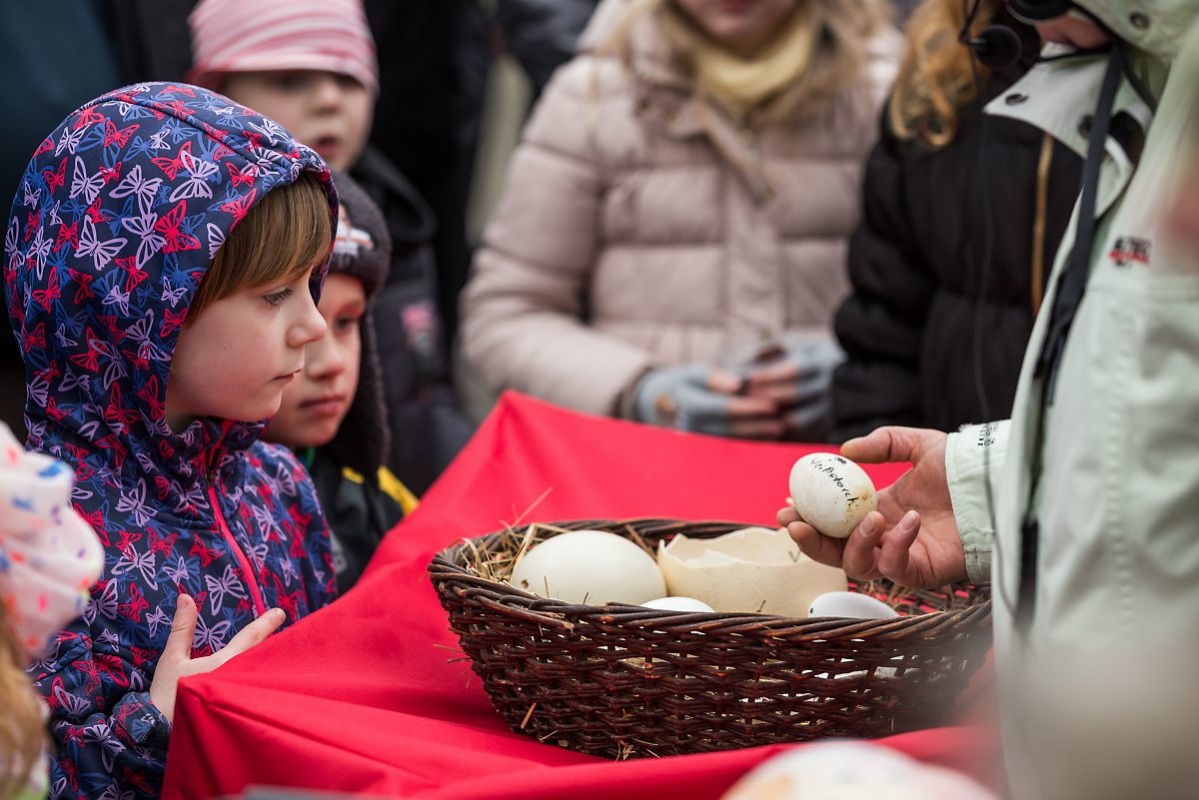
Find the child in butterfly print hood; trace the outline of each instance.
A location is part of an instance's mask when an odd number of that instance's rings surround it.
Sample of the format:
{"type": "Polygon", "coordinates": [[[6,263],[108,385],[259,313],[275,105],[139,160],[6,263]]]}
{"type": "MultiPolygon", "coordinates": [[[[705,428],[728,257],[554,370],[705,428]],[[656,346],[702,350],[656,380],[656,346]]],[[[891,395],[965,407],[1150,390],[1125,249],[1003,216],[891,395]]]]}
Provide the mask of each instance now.
{"type": "MultiPolygon", "coordinates": [[[[272,413],[290,373],[303,365],[303,346],[324,332],[315,304],[336,225],[337,202],[324,162],[273,122],[211,92],[185,85],[147,84],[121,89],[80,107],[40,145],[26,171],[5,230],[4,292],[26,365],[28,447],[68,461],[76,470],[75,507],[97,532],[106,549],[105,571],[83,616],[58,635],[49,655],[30,671],[51,709],[50,729],[60,752],[51,777],[51,797],[157,797],[162,779],[174,697],[174,679],[277,628],[283,610],[289,623],[329,603],[336,593],[326,524],[304,470],[286,449],[257,441],[272,413]],[[246,341],[236,361],[191,334],[246,313],[261,317],[262,330],[283,331],[273,349],[246,341]],[[308,264],[284,264],[275,275],[252,275],[278,251],[294,252],[300,224],[298,198],[315,185],[328,217],[315,226],[326,239],[309,243],[308,264]],[[235,244],[269,208],[276,237],[235,244]],[[196,626],[194,637],[169,636],[175,614],[196,626]],[[226,396],[214,399],[196,379],[215,374],[226,396]],[[249,370],[261,350],[271,350],[273,360],[249,370]],[[220,358],[229,365],[229,386],[219,379],[220,358]]],[[[225,345],[237,346],[236,335],[224,330],[225,345]]]]}

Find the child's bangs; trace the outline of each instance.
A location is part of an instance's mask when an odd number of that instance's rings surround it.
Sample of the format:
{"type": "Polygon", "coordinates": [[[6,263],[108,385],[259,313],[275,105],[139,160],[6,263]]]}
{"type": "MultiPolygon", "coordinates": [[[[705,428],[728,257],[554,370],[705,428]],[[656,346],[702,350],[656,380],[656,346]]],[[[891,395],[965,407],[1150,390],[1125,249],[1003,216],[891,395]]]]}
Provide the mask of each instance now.
{"type": "Polygon", "coordinates": [[[331,228],[329,203],[322,185],[312,173],[304,172],[296,182],[269,193],[260,203],[265,206],[261,221],[262,231],[254,238],[261,244],[261,251],[247,266],[247,279],[244,286],[262,286],[296,279],[315,264],[321,263],[327,255],[334,233],[331,228]]]}
{"type": "Polygon", "coordinates": [[[228,296],[245,287],[261,287],[294,281],[315,264],[319,265],[328,254],[333,235],[329,205],[323,186],[315,175],[305,171],[294,183],[269,191],[234,229],[215,256],[187,316],[192,321],[210,303],[228,296]]]}

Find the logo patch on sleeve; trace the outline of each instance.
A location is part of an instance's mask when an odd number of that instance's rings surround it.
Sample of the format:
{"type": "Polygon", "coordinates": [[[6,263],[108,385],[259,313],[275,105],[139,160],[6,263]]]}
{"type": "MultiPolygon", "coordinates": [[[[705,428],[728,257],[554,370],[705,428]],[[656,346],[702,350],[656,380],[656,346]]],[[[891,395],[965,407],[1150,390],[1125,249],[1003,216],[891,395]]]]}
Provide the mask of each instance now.
{"type": "Polygon", "coordinates": [[[1152,244],[1150,240],[1136,237],[1118,237],[1108,257],[1118,267],[1126,267],[1132,264],[1138,264],[1144,266],[1149,266],[1152,244]]]}

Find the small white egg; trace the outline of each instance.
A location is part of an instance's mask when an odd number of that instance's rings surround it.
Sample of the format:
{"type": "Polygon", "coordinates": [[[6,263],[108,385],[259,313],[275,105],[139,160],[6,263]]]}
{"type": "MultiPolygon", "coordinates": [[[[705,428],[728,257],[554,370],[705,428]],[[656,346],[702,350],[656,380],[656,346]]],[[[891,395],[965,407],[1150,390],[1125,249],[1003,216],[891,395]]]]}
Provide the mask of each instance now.
{"type": "Polygon", "coordinates": [[[509,582],[515,587],[544,597],[558,599],[568,603],[600,605],[610,602],[638,604],[667,595],[665,582],[653,557],[630,540],[612,533],[603,531],[575,531],[557,535],[529,549],[516,564],[509,582]]]}
{"type": "Polygon", "coordinates": [[[789,484],[793,504],[803,520],[824,535],[836,538],[847,538],[867,514],[876,508],[877,501],[872,480],[859,465],[839,455],[828,453],[814,453],[800,458],[790,471],[789,484]]]}
{"type": "Polygon", "coordinates": [[[821,594],[812,600],[809,611],[809,617],[836,617],[866,619],[881,619],[894,618],[900,616],[895,609],[871,596],[849,591],[837,591],[821,594]]]}
{"type": "Polygon", "coordinates": [[[714,612],[713,608],[707,604],[694,598],[681,596],[668,596],[640,604],[646,608],[684,612],[714,612]]]}

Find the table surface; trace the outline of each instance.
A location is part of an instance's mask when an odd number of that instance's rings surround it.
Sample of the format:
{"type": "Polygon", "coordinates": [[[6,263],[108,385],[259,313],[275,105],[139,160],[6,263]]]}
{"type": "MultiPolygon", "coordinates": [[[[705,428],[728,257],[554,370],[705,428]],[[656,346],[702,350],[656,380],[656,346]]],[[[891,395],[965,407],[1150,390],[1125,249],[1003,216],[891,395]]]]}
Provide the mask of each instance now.
{"type": "MultiPolygon", "coordinates": [[[[420,508],[389,534],[360,583],[344,597],[210,674],[184,679],[179,689],[164,798],[197,798],[238,793],[255,784],[409,797],[534,799],[560,797],[717,798],[750,767],[785,748],[773,746],[704,755],[611,762],[542,743],[510,731],[490,703],[460,650],[424,569],[434,554],[460,538],[480,535],[518,522],[649,517],[728,520],[770,525],[786,497],[787,475],[796,457],[820,448],[716,439],[580,415],[511,393],[506,394],[458,459],[427,494],[420,508]]],[[[883,742],[916,757],[993,782],[997,741],[987,726],[960,726],[895,736],[883,742]]],[[[903,471],[903,466],[868,467],[877,486],[888,485],[903,471]]]]}

